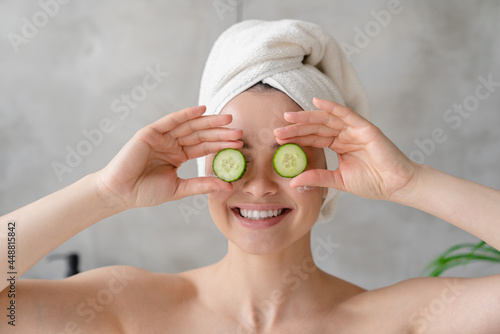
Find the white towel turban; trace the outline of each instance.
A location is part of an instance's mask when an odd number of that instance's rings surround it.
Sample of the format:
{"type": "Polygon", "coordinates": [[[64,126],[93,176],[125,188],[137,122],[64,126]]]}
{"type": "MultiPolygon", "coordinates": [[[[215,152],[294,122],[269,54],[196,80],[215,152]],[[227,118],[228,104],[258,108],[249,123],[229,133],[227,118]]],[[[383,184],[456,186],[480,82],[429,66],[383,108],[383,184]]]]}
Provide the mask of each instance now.
{"type": "MultiPolygon", "coordinates": [[[[236,24],[227,29],[216,41],[210,53],[202,76],[199,99],[199,104],[207,107],[205,115],[219,114],[223,108],[229,101],[255,84],[261,81],[285,93],[304,110],[318,110],[312,103],[313,96],[337,102],[346,106],[367,118],[369,117],[369,106],[366,94],[352,66],[339,45],[327,32],[315,24],[297,20],[266,21],[260,20],[248,20],[236,24]]],[[[327,196],[321,208],[319,221],[327,221],[331,219],[335,210],[339,191],[329,187],[327,196]]],[[[328,170],[334,170],[339,166],[336,153],[325,147],[325,154],[328,170]]],[[[205,156],[197,159],[199,176],[205,176],[205,156]]]]}

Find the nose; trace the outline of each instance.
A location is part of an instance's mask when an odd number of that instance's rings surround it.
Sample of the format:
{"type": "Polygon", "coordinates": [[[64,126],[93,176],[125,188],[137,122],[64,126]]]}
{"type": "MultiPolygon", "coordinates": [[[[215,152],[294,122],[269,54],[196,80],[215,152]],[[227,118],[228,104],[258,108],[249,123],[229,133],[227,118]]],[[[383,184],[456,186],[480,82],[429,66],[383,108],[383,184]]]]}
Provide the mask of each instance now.
{"type": "Polygon", "coordinates": [[[245,174],[242,179],[243,184],[242,187],[242,191],[246,194],[254,197],[259,198],[266,196],[271,196],[277,193],[279,188],[276,178],[277,175],[274,170],[272,166],[272,161],[265,164],[252,164],[252,166],[248,165],[247,170],[245,174]],[[269,166],[264,166],[267,164],[269,166]]]}

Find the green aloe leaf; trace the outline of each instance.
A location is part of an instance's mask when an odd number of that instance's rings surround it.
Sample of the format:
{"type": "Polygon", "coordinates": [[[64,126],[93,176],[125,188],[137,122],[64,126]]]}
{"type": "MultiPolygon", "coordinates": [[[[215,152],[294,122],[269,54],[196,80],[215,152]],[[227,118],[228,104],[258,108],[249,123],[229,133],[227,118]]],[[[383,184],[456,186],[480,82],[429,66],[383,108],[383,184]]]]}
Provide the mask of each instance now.
{"type": "Polygon", "coordinates": [[[449,248],[435,259],[425,268],[424,273],[428,276],[435,277],[439,276],[448,269],[459,266],[464,266],[471,262],[500,262],[500,251],[487,244],[483,241],[476,243],[464,243],[453,246],[449,248]]]}

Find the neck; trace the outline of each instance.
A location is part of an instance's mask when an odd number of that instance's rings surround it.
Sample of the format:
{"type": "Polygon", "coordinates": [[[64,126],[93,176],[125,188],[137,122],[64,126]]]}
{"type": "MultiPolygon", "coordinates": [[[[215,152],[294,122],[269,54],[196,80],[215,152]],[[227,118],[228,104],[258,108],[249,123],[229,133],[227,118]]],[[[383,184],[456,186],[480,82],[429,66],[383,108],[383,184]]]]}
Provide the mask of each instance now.
{"type": "Polygon", "coordinates": [[[235,245],[229,242],[227,255],[218,263],[214,265],[215,275],[221,277],[217,280],[225,284],[220,288],[221,294],[227,301],[228,305],[234,305],[234,309],[238,310],[243,321],[254,326],[271,326],[286,314],[291,315],[290,309],[308,313],[310,306],[322,293],[322,289],[327,279],[327,275],[318,268],[313,261],[310,244],[310,231],[305,236],[289,247],[271,254],[259,255],[246,253],[235,245]]]}

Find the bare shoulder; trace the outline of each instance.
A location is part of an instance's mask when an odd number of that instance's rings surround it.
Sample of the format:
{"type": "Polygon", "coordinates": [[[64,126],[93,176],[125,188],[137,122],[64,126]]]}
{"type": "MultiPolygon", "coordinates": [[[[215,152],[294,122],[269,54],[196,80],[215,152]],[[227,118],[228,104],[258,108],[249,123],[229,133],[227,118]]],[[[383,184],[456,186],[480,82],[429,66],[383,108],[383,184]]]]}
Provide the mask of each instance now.
{"type": "Polygon", "coordinates": [[[396,284],[373,290],[353,290],[353,293],[334,308],[334,324],[342,329],[344,333],[355,332],[394,333],[413,333],[413,329],[410,323],[410,318],[414,310],[418,309],[418,304],[424,304],[415,299],[420,297],[421,289],[425,289],[426,281],[418,279],[412,279],[396,283],[396,284]]]}
{"type": "MultiPolygon", "coordinates": [[[[138,276],[138,269],[131,267],[116,266],[95,269],[64,279],[58,280],[21,279],[16,282],[17,321],[15,328],[21,332],[38,332],[42,333],[63,332],[76,332],[101,328],[108,330],[112,332],[119,329],[120,325],[115,313],[114,303],[118,300],[117,296],[129,286],[132,278],[138,276]]],[[[0,304],[4,305],[3,300],[7,297],[5,289],[0,295],[0,304]]],[[[3,327],[3,321],[0,325],[1,330],[8,329],[3,327]]]]}
{"type": "MultiPolygon", "coordinates": [[[[114,299],[112,309],[120,325],[120,333],[136,333],[143,332],[145,327],[158,332],[165,330],[165,322],[171,326],[179,320],[178,315],[183,306],[196,300],[197,288],[190,279],[185,277],[181,274],[155,273],[144,269],[126,266],[108,267],[104,270],[107,283],[102,286],[111,292],[107,294],[114,299]],[[117,287],[116,291],[111,290],[113,286],[117,287]]],[[[99,290],[95,296],[99,303],[99,290]]]]}
{"type": "MultiPolygon", "coordinates": [[[[182,284],[177,276],[173,275],[153,273],[143,269],[129,266],[110,266],[87,271],[65,279],[57,280],[20,279],[16,283],[16,290],[17,317],[15,329],[21,332],[59,333],[98,332],[112,333],[117,332],[124,333],[126,315],[130,316],[132,310],[158,295],[158,288],[167,291],[173,291],[182,284]]],[[[0,295],[0,304],[4,305],[8,299],[7,294],[8,290],[4,290],[0,295]]],[[[0,332],[8,333],[12,326],[7,327],[7,323],[2,321],[0,325],[0,332]]]]}
{"type": "Polygon", "coordinates": [[[500,332],[500,323],[498,319],[500,315],[500,275],[486,277],[476,278],[413,278],[385,287],[356,294],[341,304],[341,310],[355,318],[360,319],[362,323],[369,324],[375,328],[380,328],[383,333],[487,333],[500,332]]]}

